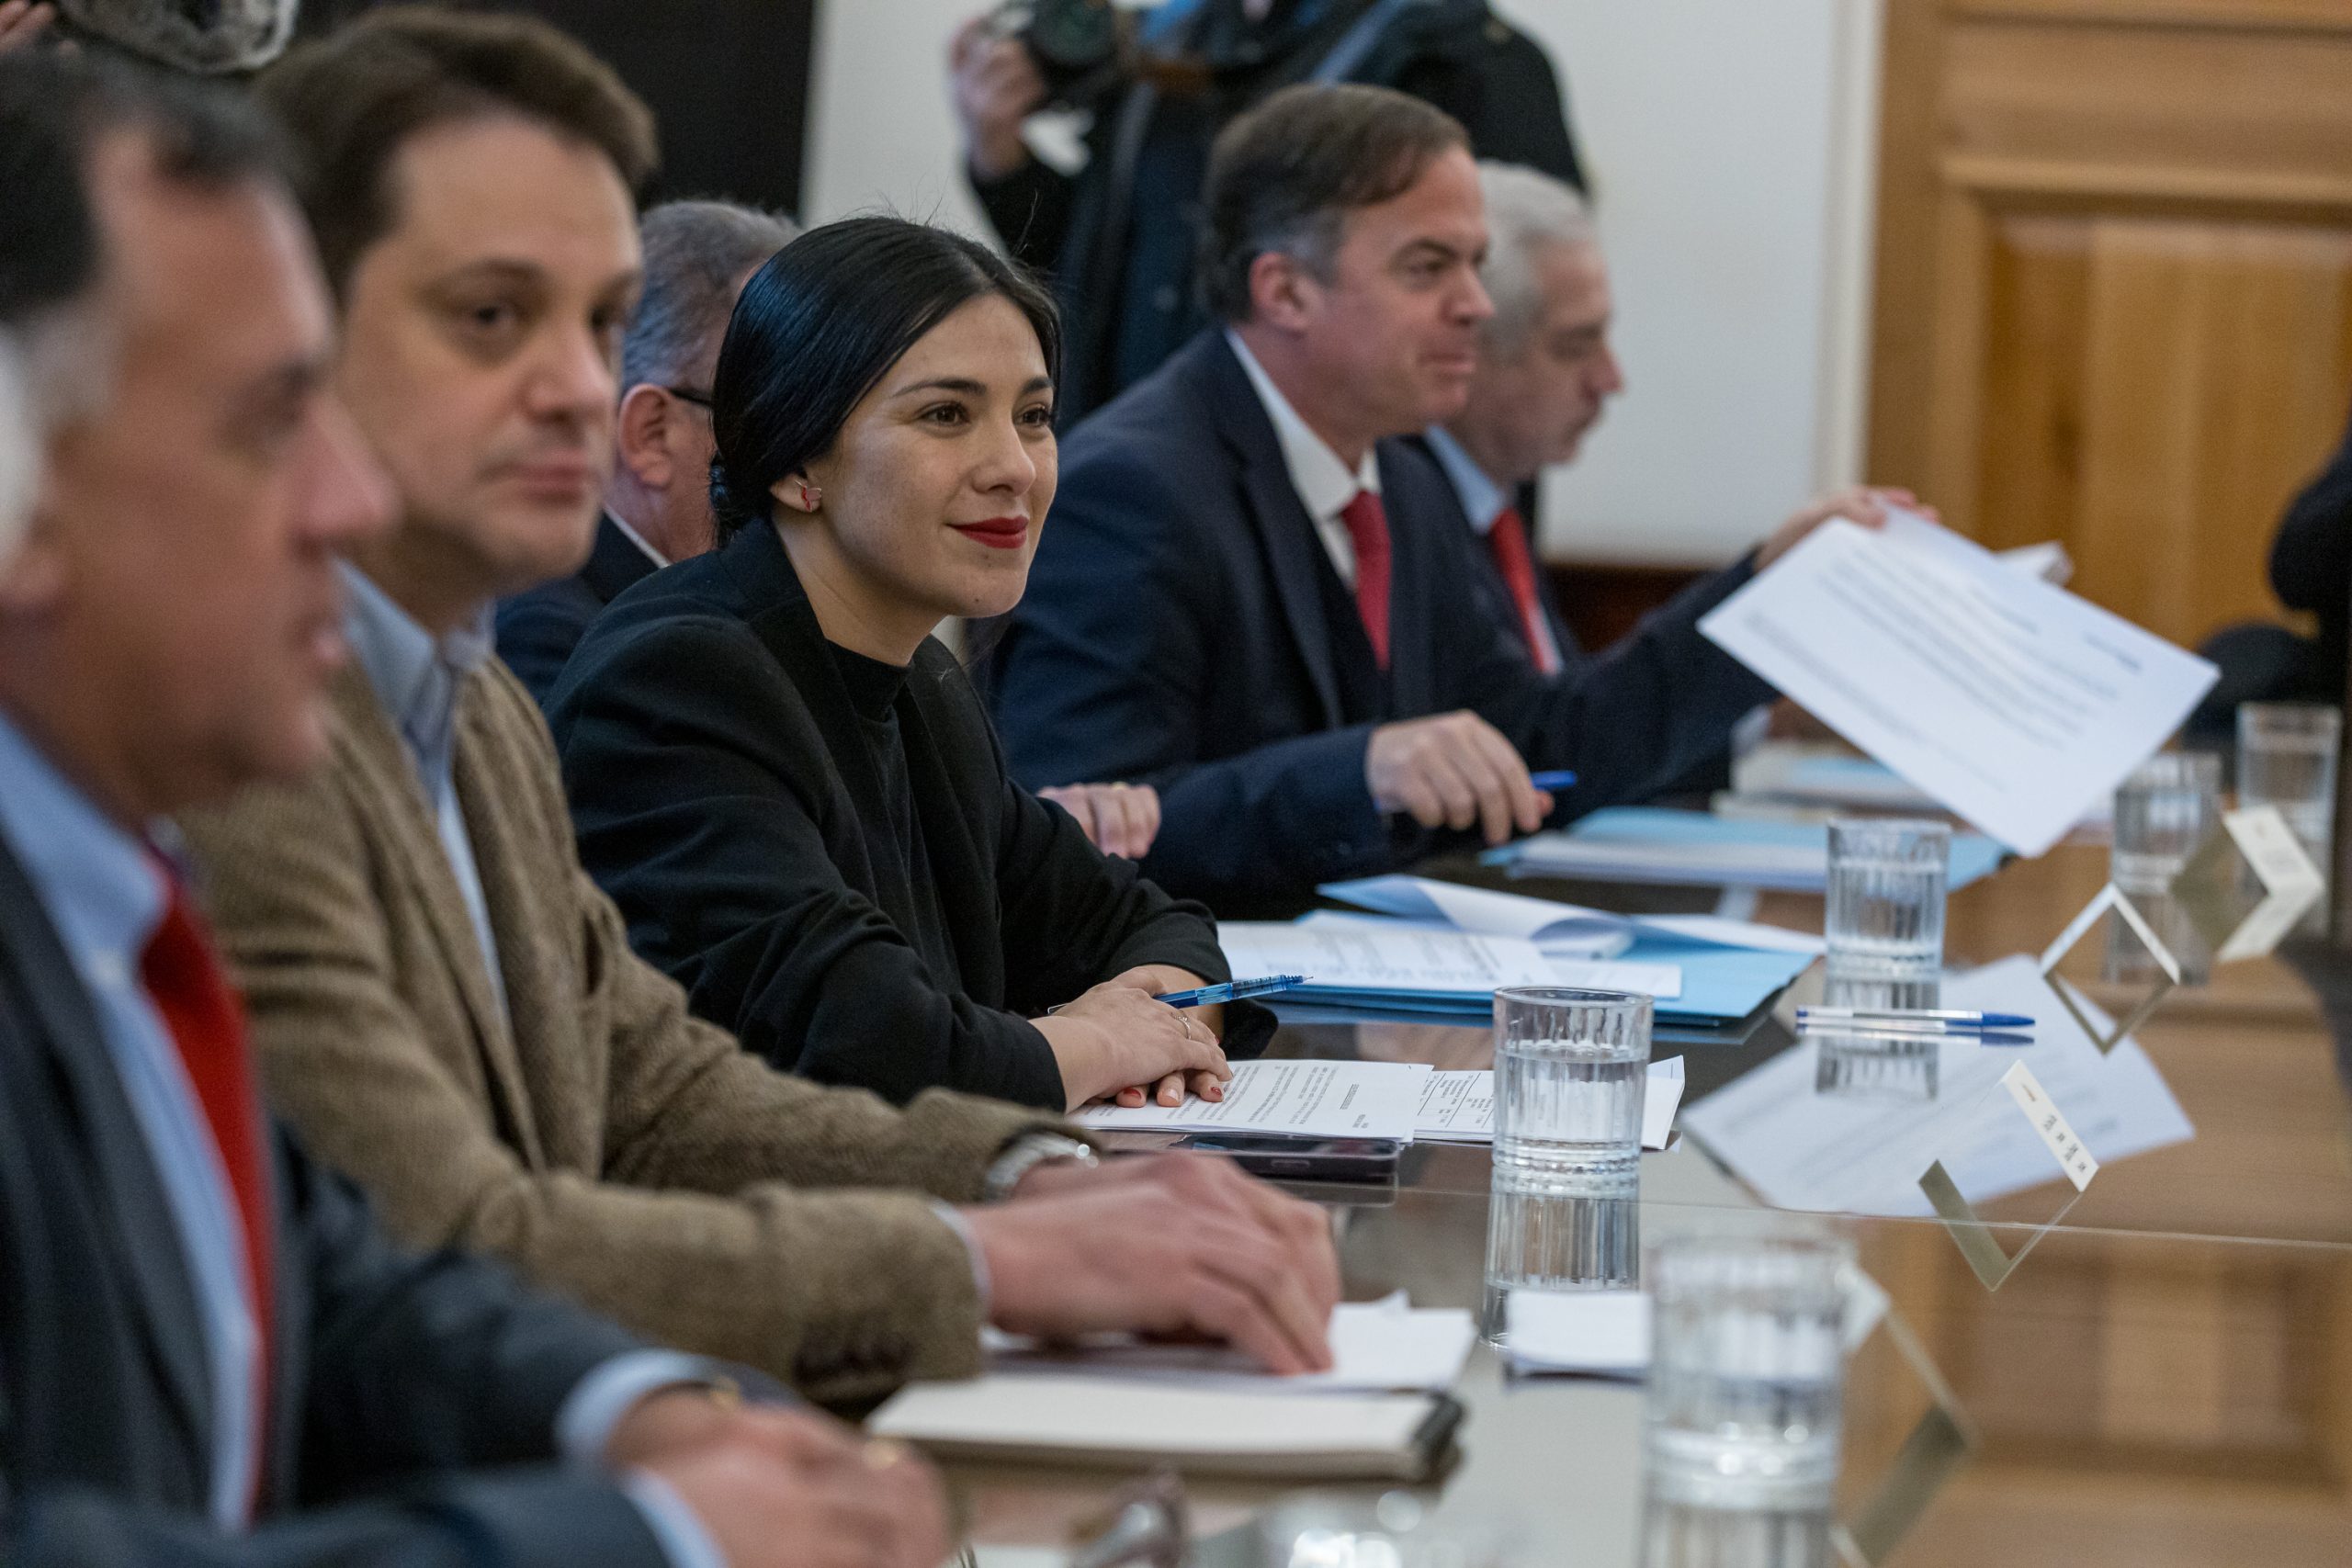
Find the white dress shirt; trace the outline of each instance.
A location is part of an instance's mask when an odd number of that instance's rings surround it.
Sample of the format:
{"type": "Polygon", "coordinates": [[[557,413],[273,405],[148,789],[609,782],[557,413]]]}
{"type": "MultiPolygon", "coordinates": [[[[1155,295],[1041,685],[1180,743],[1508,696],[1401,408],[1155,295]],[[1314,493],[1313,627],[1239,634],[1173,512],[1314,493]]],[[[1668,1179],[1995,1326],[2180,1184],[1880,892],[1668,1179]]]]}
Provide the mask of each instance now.
{"type": "Polygon", "coordinates": [[[1225,333],[1273,425],[1291,480],[1340,579],[1352,592],[1355,586],[1356,566],[1353,544],[1341,513],[1359,491],[1381,492],[1375,452],[1369,447],[1353,471],[1302,419],[1235,331],[1225,333]]]}

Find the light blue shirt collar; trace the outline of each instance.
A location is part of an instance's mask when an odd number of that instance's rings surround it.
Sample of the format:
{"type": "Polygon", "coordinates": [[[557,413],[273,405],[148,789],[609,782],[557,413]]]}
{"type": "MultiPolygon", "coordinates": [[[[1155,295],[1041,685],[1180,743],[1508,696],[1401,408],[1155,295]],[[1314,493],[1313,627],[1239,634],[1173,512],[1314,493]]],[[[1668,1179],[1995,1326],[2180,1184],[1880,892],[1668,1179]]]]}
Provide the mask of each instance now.
{"type": "Polygon", "coordinates": [[[436,638],[361,571],[345,562],[341,568],[351,596],[345,619],[347,636],[379,700],[427,775],[428,793],[437,795],[446,785],[453,743],[457,700],[465,677],[490,659],[494,647],[493,606],[486,604],[474,620],[436,638]]]}
{"type": "Polygon", "coordinates": [[[110,819],[6,716],[0,713],[0,826],[69,949],[132,969],[164,915],[166,887],[145,843],[110,819]]]}
{"type": "Polygon", "coordinates": [[[1490,532],[1498,516],[1510,503],[1510,496],[1480,468],[1455,438],[1441,426],[1431,425],[1425,433],[1426,439],[1451,483],[1474,530],[1483,536],[1490,532]]]}

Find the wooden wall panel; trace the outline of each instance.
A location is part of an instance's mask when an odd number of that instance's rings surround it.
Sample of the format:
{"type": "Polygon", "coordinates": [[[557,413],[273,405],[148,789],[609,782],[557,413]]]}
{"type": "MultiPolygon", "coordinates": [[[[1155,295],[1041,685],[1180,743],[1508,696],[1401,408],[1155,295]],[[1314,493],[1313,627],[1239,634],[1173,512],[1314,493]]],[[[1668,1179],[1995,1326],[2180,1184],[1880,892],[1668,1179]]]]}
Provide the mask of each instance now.
{"type": "Polygon", "coordinates": [[[1889,17],[1871,449],[1873,478],[1921,490],[1962,529],[1998,547],[2059,538],[2078,561],[2077,591],[2174,640],[2191,644],[2228,621],[2281,616],[2267,585],[2267,543],[2282,506],[2331,449],[2352,398],[2352,0],[1894,0],[1889,17]]]}

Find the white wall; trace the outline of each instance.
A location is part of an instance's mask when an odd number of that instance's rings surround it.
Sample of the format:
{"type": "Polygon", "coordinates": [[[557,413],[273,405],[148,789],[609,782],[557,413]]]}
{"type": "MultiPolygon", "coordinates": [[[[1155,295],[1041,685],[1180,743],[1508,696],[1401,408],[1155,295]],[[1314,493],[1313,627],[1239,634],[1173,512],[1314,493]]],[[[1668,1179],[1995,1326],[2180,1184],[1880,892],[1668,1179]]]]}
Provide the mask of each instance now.
{"type": "MultiPolygon", "coordinates": [[[[1738,551],[1815,491],[1857,477],[1860,447],[1880,0],[1497,0],[1498,9],[1549,47],[1567,80],[1573,120],[1593,184],[1619,305],[1616,341],[1630,383],[1577,465],[1547,482],[1543,543],[1552,557],[1664,564],[1714,563],[1738,551]]],[[[959,176],[943,62],[948,35],[982,0],[826,0],[820,8],[805,216],[815,221],[879,206],[986,232],[959,176]]]]}

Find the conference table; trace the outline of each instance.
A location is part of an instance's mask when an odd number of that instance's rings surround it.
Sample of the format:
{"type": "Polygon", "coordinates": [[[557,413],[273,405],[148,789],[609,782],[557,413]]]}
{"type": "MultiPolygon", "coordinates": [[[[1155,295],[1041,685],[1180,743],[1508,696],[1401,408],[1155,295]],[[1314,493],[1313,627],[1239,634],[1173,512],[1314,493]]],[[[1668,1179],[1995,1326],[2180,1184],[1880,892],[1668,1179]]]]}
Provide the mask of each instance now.
{"type": "MultiPolygon", "coordinates": [[[[2186,1137],[2107,1161],[2078,1195],[2058,1176],[1977,1209],[1981,1234],[2016,1261],[1991,1289],[1942,1219],[1875,1201],[1792,1222],[1696,1136],[1644,1156],[1636,1219],[1644,1244],[1691,1228],[1815,1223],[1849,1235],[1892,1309],[1849,1366],[1839,1513],[1871,1560],[1918,1568],[1995,1562],[2130,1566],[2352,1564],[2352,1105],[2333,1009],[2352,987],[2352,965],[2308,937],[2171,993],[2133,1036],[2188,1124],[2186,1137]]],[[[1642,1391],[1637,1382],[1514,1375],[1482,1344],[1455,1392],[1467,1409],[1453,1464],[1415,1494],[1432,1527],[1499,1527],[1522,1544],[1514,1563],[1634,1563],[1643,1521],[1642,1391]]],[[[1415,1145],[1392,1188],[1310,1190],[1331,1207],[1350,1300],[1407,1291],[1417,1306],[1481,1306],[1489,1156],[1479,1146],[1415,1145]]],[[[1878,1123],[1903,1137],[1934,1090],[1895,1074],[1860,1097],[1789,1028],[1791,1006],[1819,990],[1819,964],[1747,1031],[1659,1040],[1653,1056],[1683,1055],[1690,1086],[1678,1117],[1759,1071],[1801,1084],[1786,1108],[1802,1137],[1804,1100],[1816,1092],[1838,1138],[1878,1123]]],[[[950,1470],[979,1562],[1008,1568],[1058,1563],[1133,1474],[967,1464],[950,1470]]],[[[2106,849],[2071,842],[1951,895],[1946,955],[1955,970],[2041,950],[2104,884],[2106,849]]],[[[1293,1012],[1271,1049],[1276,1055],[1491,1066],[1490,1036],[1481,1023],[1293,1012]]],[[[1193,1477],[1186,1486],[1196,1563],[1256,1564],[1258,1522],[1283,1489],[1193,1477]]],[[[1619,910],[1710,908],[1712,891],[1526,881],[1513,889],[1619,910]]],[[[1757,919],[1817,933],[1823,911],[1818,896],[1762,894],[1757,919]]],[[[2082,990],[2115,1013],[2128,1010],[2138,987],[2100,982],[2093,952],[2082,990]]],[[[1467,863],[1433,871],[1476,881],[1490,874],[1467,863]]]]}

